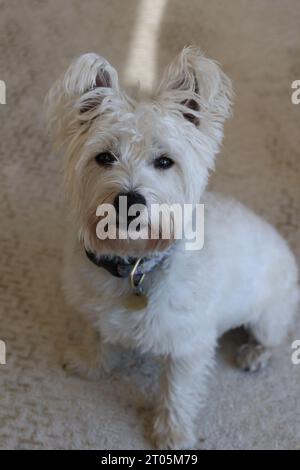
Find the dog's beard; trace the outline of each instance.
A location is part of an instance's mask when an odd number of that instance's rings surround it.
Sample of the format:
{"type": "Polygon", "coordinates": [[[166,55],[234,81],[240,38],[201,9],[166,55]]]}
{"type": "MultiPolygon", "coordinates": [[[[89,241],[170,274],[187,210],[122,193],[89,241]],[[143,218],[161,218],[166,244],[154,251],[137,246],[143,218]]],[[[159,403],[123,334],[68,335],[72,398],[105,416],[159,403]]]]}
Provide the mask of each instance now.
{"type": "Polygon", "coordinates": [[[160,225],[152,226],[150,220],[146,227],[141,227],[147,235],[147,238],[142,238],[132,239],[129,231],[126,239],[123,238],[125,230],[124,226],[119,232],[120,227],[117,224],[115,228],[116,238],[110,238],[100,239],[97,234],[97,225],[100,219],[94,215],[87,220],[87,221],[80,231],[80,237],[83,242],[85,249],[97,254],[114,254],[120,256],[148,256],[156,252],[162,252],[169,248],[174,242],[174,232],[171,226],[170,231],[170,236],[167,238],[162,238],[162,229],[160,225]]]}

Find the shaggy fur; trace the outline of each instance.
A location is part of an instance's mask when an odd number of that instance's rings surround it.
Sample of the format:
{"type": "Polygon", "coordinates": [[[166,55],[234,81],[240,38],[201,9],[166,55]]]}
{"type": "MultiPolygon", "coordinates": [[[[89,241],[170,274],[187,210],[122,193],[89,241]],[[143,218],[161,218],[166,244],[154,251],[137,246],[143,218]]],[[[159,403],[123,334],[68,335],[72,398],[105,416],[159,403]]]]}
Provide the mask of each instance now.
{"type": "Polygon", "coordinates": [[[207,376],[213,366],[217,339],[227,330],[244,324],[254,339],[239,351],[238,364],[244,369],[255,370],[265,365],[273,348],[283,340],[292,325],[299,299],[298,276],[295,260],[286,243],[271,226],[237,202],[205,191],[209,174],[223,137],[223,122],[230,115],[231,83],[215,62],[205,58],[197,48],[185,48],[166,70],[160,83],[154,87],[152,95],[143,99],[129,97],[119,86],[117,73],[106,60],[95,54],[86,54],[74,61],[66,73],[53,87],[48,96],[49,121],[57,147],[63,149],[65,186],[72,214],[66,252],[65,289],[68,301],[90,319],[99,337],[97,354],[92,364],[86,364],[81,358],[67,357],[66,368],[92,378],[113,368],[118,358],[118,345],[135,348],[161,356],[164,365],[153,428],[153,437],[159,448],[187,448],[195,443],[194,417],[204,400],[207,376]],[[185,240],[163,242],[159,240],[99,240],[96,235],[96,209],[99,204],[113,201],[116,194],[133,189],[145,197],[147,206],[153,203],[205,203],[205,237],[203,250],[196,252],[185,250],[185,240]],[[99,255],[104,254],[124,256],[157,256],[165,259],[155,270],[147,275],[144,283],[149,303],[146,309],[134,312],[126,310],[123,299],[131,292],[128,280],[114,277],[105,270],[94,265],[86,257],[84,247],[99,255]],[[109,169],[99,167],[94,158],[99,152],[112,150],[119,160],[109,169]],[[161,154],[169,154],[176,164],[162,172],[153,166],[154,159],[161,154]],[[163,258],[167,249],[170,256],[163,258]]]}

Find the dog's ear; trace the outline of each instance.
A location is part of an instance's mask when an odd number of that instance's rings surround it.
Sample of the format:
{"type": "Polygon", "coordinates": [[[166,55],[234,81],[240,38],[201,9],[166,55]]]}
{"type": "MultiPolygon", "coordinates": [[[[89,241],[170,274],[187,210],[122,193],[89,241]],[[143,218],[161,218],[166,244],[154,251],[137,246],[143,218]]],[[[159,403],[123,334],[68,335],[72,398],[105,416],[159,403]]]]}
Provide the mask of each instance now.
{"type": "Polygon", "coordinates": [[[85,130],[95,117],[101,113],[101,105],[106,97],[111,97],[119,92],[118,77],[116,70],[102,57],[93,53],[87,53],[74,60],[66,72],[51,88],[46,98],[46,110],[49,127],[53,134],[56,141],[57,146],[63,145],[67,139],[71,137],[75,132],[85,130]]]}
{"type": "Polygon", "coordinates": [[[156,91],[156,95],[169,109],[181,114],[186,119],[198,127],[201,126],[202,119],[208,118],[217,123],[221,123],[230,115],[232,91],[231,82],[229,78],[223,73],[217,63],[204,57],[200,49],[196,47],[191,46],[185,48],[166,69],[156,91]]]}

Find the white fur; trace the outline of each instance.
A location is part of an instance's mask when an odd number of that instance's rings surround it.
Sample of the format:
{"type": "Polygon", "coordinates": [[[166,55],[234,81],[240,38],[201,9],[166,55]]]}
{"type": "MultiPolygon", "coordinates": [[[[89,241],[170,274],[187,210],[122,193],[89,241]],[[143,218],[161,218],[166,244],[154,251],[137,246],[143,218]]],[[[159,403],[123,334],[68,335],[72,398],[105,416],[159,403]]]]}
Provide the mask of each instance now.
{"type": "MultiPolygon", "coordinates": [[[[115,362],[117,344],[162,356],[165,364],[153,431],[156,444],[163,448],[181,448],[193,445],[195,440],[194,417],[204,398],[207,376],[214,363],[214,354],[218,338],[227,330],[242,325],[246,325],[264,350],[278,345],[285,337],[293,322],[299,297],[297,264],[286,243],[270,225],[235,201],[205,192],[205,187],[223,136],[223,122],[230,114],[231,83],[215,62],[206,59],[197,48],[185,48],[168,68],[151,96],[142,101],[128,97],[119,87],[116,72],[102,57],[87,53],[72,64],[62,79],[56,83],[48,95],[49,121],[57,145],[63,149],[66,192],[72,209],[64,275],[66,296],[72,305],[88,316],[99,336],[99,351],[93,365],[86,368],[86,376],[97,375],[100,369],[110,370],[115,362]],[[155,244],[143,241],[100,241],[95,238],[96,208],[101,202],[112,202],[117,192],[133,188],[140,191],[148,203],[205,203],[205,247],[197,253],[185,251],[185,240],[173,242],[171,254],[160,266],[146,276],[145,285],[149,303],[145,310],[133,312],[123,306],[124,299],[130,292],[129,280],[116,278],[87,259],[83,246],[98,253],[141,256],[162,253],[167,247],[159,242],[155,244]],[[108,170],[98,167],[93,158],[97,153],[111,148],[119,157],[120,161],[108,170]],[[160,171],[151,164],[154,157],[166,151],[176,164],[170,170],[160,171]],[[198,126],[184,118],[183,114],[191,114],[200,121],[198,126]],[[192,99],[196,106],[189,107],[192,99]]],[[[68,366],[84,373],[84,364],[70,360],[68,366]]],[[[249,368],[259,363],[256,353],[249,368]]],[[[249,354],[244,362],[252,360],[249,354]]]]}

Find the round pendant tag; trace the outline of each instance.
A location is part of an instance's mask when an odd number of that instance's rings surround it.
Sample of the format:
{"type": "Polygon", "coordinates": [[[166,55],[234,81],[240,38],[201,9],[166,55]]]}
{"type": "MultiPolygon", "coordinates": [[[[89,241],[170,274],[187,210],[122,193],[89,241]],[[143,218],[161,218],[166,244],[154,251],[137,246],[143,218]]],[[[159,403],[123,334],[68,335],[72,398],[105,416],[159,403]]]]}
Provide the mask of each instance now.
{"type": "Polygon", "coordinates": [[[147,307],[148,301],[147,297],[143,294],[142,293],[138,294],[132,293],[131,294],[127,296],[124,302],[124,305],[127,309],[132,310],[141,310],[147,307]]]}

